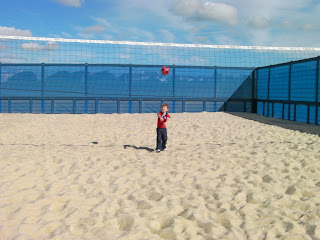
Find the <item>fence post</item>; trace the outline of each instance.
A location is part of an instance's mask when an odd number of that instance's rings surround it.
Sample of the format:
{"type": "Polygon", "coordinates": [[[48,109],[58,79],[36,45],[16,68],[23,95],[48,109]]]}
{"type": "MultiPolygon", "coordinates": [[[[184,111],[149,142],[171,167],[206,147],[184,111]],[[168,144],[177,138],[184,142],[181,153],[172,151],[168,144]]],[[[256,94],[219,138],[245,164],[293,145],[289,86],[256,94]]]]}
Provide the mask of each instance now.
{"type": "Polygon", "coordinates": [[[172,112],[175,113],[175,99],[174,101],[176,93],[175,92],[175,65],[173,65],[173,95],[172,108],[172,112]]]}
{"type": "Polygon", "coordinates": [[[9,97],[8,102],[8,113],[11,113],[11,99],[9,97]]]}
{"type": "Polygon", "coordinates": [[[217,100],[216,102],[217,95],[216,97],[217,91],[217,68],[218,67],[214,66],[214,112],[218,111],[217,110],[217,100]]]}
{"type": "Polygon", "coordinates": [[[76,114],[76,100],[77,99],[73,98],[73,114],[76,114]]]}
{"type": "Polygon", "coordinates": [[[319,100],[319,61],[320,55],[317,59],[316,74],[316,85],[315,89],[316,93],[316,100],[315,98],[316,105],[315,122],[316,125],[318,125],[318,110],[320,106],[318,106],[319,100]]]}
{"type": "Polygon", "coordinates": [[[183,99],[182,102],[182,112],[185,112],[185,99],[183,99]]]}
{"type": "Polygon", "coordinates": [[[251,113],[257,113],[257,82],[258,78],[257,77],[258,72],[255,68],[252,74],[252,98],[251,113]]]}
{"type": "Polygon", "coordinates": [[[288,87],[288,102],[289,100],[288,107],[288,120],[291,120],[291,76],[292,68],[292,64],[290,61],[289,68],[289,77],[288,82],[289,80],[288,87]]]}
{"type": "Polygon", "coordinates": [[[142,113],[142,99],[140,97],[139,102],[139,113],[142,113]]]}
{"type": "Polygon", "coordinates": [[[9,98],[8,101],[8,113],[11,113],[11,98],[9,98]]]}
{"type": "Polygon", "coordinates": [[[51,112],[53,115],[54,111],[54,98],[52,98],[51,101],[51,112]]]}
{"type": "Polygon", "coordinates": [[[88,63],[85,63],[85,99],[86,97],[85,102],[85,112],[87,115],[88,111],[88,102],[87,98],[88,92],[88,63]]]}
{"type": "Polygon", "coordinates": [[[43,100],[44,94],[44,63],[42,63],[41,66],[41,99],[42,97],[41,102],[41,113],[44,113],[44,98],[43,100]]]}
{"type": "Polygon", "coordinates": [[[274,117],[274,102],[272,102],[272,117],[274,117]]]}
{"type": "Polygon", "coordinates": [[[271,66],[269,66],[268,77],[268,82],[267,97],[267,117],[269,117],[269,107],[270,93],[270,80],[271,66]]]}
{"type": "Polygon", "coordinates": [[[132,93],[132,64],[130,64],[129,67],[129,113],[132,113],[132,99],[131,101],[132,93]]]}
{"type": "Polygon", "coordinates": [[[33,101],[31,98],[29,101],[29,113],[32,113],[33,105],[33,101]]]}
{"type": "Polygon", "coordinates": [[[206,111],[206,100],[203,100],[203,111],[206,111]]]}
{"type": "Polygon", "coordinates": [[[98,99],[95,99],[95,114],[98,113],[98,99]]]}
{"type": "Polygon", "coordinates": [[[120,98],[118,98],[117,101],[117,113],[120,114],[120,98]]]}
{"type": "MultiPolygon", "coordinates": [[[[2,88],[1,83],[1,71],[2,73],[1,68],[1,62],[0,64],[0,97],[2,96],[1,93],[2,93],[1,86],[2,88]]],[[[0,114],[1,112],[1,105],[2,101],[0,98],[0,114]]]]}

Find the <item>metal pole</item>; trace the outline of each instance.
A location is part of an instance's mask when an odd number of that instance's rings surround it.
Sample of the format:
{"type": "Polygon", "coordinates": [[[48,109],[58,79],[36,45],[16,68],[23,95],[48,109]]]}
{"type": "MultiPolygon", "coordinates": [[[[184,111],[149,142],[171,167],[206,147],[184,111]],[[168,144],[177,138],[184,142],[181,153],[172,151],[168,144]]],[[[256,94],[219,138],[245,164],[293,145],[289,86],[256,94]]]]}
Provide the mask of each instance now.
{"type": "Polygon", "coordinates": [[[51,102],[51,112],[53,115],[54,111],[54,99],[52,97],[51,102]]]}
{"type": "MultiPolygon", "coordinates": [[[[129,69],[129,98],[131,98],[132,94],[132,64],[130,64],[129,69]]],[[[129,99],[129,113],[132,113],[132,101],[133,100],[129,99]]]]}
{"type": "Polygon", "coordinates": [[[120,114],[120,100],[118,97],[117,102],[117,113],[120,114]]]}
{"type": "Polygon", "coordinates": [[[214,66],[214,112],[218,111],[217,110],[217,104],[216,100],[217,96],[216,97],[217,93],[217,68],[218,67],[214,66]]]}
{"type": "Polygon", "coordinates": [[[272,117],[274,117],[274,102],[272,102],[272,117]]]}
{"type": "MultiPolygon", "coordinates": [[[[175,90],[175,73],[176,69],[175,71],[175,65],[173,65],[173,98],[175,98],[175,93],[176,95],[175,90]]],[[[173,100],[172,103],[172,112],[175,113],[175,100],[173,100]]]]}
{"type": "Polygon", "coordinates": [[[289,102],[288,107],[288,120],[291,120],[291,79],[292,67],[292,63],[290,63],[289,68],[289,77],[288,81],[289,79],[288,94],[288,100],[289,102]]]}
{"type": "Polygon", "coordinates": [[[9,97],[8,102],[8,113],[11,113],[11,99],[9,97]]]}
{"type": "MultiPolygon", "coordinates": [[[[2,88],[1,83],[1,72],[2,74],[1,67],[1,62],[0,65],[0,98],[1,96],[2,91],[1,86],[2,88]]],[[[0,114],[2,111],[1,110],[1,106],[2,100],[0,100],[0,114]]]]}
{"type": "Polygon", "coordinates": [[[76,114],[76,100],[74,97],[73,102],[73,114],[76,114]]]}
{"type": "Polygon", "coordinates": [[[268,76],[268,87],[267,91],[268,89],[267,94],[267,115],[269,118],[269,107],[270,93],[270,77],[271,67],[269,67],[268,76]]]}
{"type": "MultiPolygon", "coordinates": [[[[316,87],[315,85],[316,97],[315,102],[318,103],[319,101],[319,58],[320,58],[319,56],[317,60],[316,73],[316,87]]],[[[318,112],[319,106],[316,105],[315,121],[315,124],[318,125],[318,112]]]]}
{"type": "Polygon", "coordinates": [[[33,105],[33,101],[31,98],[29,101],[29,113],[32,113],[33,105]]]}
{"type": "Polygon", "coordinates": [[[253,71],[252,88],[252,107],[251,112],[253,113],[257,113],[257,92],[258,76],[258,71],[256,69],[253,71]]]}
{"type": "Polygon", "coordinates": [[[95,99],[95,114],[98,113],[98,99],[95,99]]]}
{"type": "MultiPolygon", "coordinates": [[[[42,63],[41,68],[41,95],[42,99],[44,96],[44,63],[42,63]]],[[[44,113],[44,99],[43,99],[41,101],[41,113],[44,113]]]]}
{"type": "Polygon", "coordinates": [[[139,102],[139,113],[142,113],[142,99],[140,97],[139,102]]]}
{"type": "Polygon", "coordinates": [[[185,112],[185,99],[183,99],[182,102],[182,112],[185,112]]]}
{"type": "MultiPolygon", "coordinates": [[[[85,63],[85,80],[84,78],[85,82],[85,96],[87,99],[88,91],[88,63],[85,63]]],[[[88,111],[88,101],[89,100],[85,99],[85,112],[87,115],[88,111]]]]}

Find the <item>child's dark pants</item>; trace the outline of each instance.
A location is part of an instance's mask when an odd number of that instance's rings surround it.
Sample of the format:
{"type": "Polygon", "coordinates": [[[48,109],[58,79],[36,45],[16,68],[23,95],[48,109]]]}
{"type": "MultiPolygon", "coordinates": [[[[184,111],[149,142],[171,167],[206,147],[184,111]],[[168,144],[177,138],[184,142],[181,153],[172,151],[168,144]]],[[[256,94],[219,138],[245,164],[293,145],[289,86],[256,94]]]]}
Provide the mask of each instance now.
{"type": "Polygon", "coordinates": [[[167,136],[167,129],[165,128],[157,128],[157,145],[156,150],[166,149],[164,148],[166,148],[167,136]]]}

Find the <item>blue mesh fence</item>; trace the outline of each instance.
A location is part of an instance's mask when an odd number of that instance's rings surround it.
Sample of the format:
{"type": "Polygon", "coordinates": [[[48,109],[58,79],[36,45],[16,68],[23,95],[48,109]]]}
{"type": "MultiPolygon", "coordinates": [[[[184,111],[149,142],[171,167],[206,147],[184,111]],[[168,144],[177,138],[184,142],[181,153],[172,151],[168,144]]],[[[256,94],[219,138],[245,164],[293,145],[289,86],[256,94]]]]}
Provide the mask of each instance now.
{"type": "Polygon", "coordinates": [[[319,92],[320,88],[319,83],[319,57],[317,58],[308,59],[270,66],[256,69],[256,82],[257,86],[256,90],[257,102],[257,113],[266,116],[270,116],[278,118],[314,124],[319,124],[320,120],[319,115],[319,109],[320,105],[319,100],[319,92]]]}
{"type": "MultiPolygon", "coordinates": [[[[230,110],[237,111],[251,111],[252,96],[247,96],[246,92],[241,93],[237,98],[232,98],[233,94],[251,77],[253,68],[210,67],[206,66],[169,66],[172,72],[168,75],[162,75],[160,71],[161,66],[150,65],[108,64],[1,64],[0,108],[1,112],[40,113],[148,113],[158,111],[162,102],[169,103],[171,112],[191,112],[227,110],[227,102],[231,99],[238,104],[229,105],[230,110]]],[[[252,83],[248,87],[252,89],[252,83]]]]}
{"type": "Polygon", "coordinates": [[[170,112],[232,111],[243,112],[252,112],[267,116],[309,123],[319,124],[319,52],[320,48],[307,48],[243,46],[134,42],[120,42],[92,40],[39,38],[0,35],[0,112],[17,113],[149,113],[158,111],[163,102],[169,103],[170,112]],[[170,75],[162,75],[160,71],[162,66],[170,66],[170,75]]]}

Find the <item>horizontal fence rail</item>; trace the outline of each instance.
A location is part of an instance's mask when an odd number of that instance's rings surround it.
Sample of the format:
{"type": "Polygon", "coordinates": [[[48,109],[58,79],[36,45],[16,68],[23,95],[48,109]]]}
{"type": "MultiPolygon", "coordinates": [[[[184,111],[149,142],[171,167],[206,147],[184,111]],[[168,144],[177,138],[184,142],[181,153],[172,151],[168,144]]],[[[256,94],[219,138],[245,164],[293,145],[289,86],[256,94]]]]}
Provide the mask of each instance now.
{"type": "Polygon", "coordinates": [[[23,113],[71,113],[75,114],[80,113],[134,113],[153,112],[158,111],[162,103],[170,103],[170,108],[171,112],[197,112],[206,111],[210,112],[225,111],[229,110],[231,104],[240,103],[241,107],[237,110],[247,112],[251,105],[253,99],[232,99],[232,103],[228,103],[221,99],[194,99],[188,98],[184,99],[174,98],[161,99],[155,98],[83,98],[70,98],[66,97],[48,98],[34,97],[36,98],[13,97],[15,98],[0,97],[2,104],[1,108],[7,110],[2,112],[13,113],[17,113],[22,112],[13,109],[15,105],[16,109],[20,105],[25,105],[23,113]],[[108,111],[99,108],[107,103],[108,111]],[[150,104],[149,109],[144,110],[143,104],[150,104]]]}

